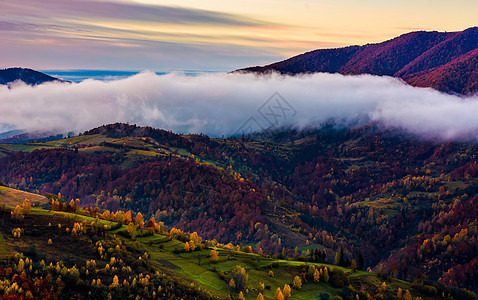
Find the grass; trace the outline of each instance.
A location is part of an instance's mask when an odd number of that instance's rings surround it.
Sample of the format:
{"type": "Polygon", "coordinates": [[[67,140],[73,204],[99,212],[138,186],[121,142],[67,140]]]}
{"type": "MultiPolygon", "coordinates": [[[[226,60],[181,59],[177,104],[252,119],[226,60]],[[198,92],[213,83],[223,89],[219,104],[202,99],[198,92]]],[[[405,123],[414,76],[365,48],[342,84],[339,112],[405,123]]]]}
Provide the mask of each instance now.
{"type": "Polygon", "coordinates": [[[0,202],[9,207],[14,207],[18,205],[22,205],[24,200],[27,198],[31,201],[31,203],[37,206],[45,204],[49,202],[49,201],[46,197],[35,194],[30,193],[19,190],[6,187],[0,187],[0,202]]]}

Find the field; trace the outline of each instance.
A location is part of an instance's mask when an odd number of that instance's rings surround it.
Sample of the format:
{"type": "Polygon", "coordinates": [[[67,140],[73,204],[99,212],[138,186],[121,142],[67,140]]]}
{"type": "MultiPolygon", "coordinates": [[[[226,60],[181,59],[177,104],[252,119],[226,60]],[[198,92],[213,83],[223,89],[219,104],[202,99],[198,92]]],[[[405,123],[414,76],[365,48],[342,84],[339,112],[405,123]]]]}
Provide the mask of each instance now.
{"type": "Polygon", "coordinates": [[[17,205],[22,205],[22,204],[26,197],[30,200],[33,206],[39,206],[47,203],[50,201],[46,197],[18,190],[0,186],[0,203],[1,203],[7,206],[14,207],[17,205]]]}

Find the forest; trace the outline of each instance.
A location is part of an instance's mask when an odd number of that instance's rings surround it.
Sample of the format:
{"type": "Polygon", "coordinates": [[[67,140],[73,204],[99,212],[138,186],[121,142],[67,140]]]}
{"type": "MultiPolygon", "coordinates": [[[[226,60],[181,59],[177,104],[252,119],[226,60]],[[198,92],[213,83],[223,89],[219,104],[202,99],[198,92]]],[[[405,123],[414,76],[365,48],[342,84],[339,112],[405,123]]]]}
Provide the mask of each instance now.
{"type": "MultiPolygon", "coordinates": [[[[116,123],[96,128],[74,137],[52,142],[35,142],[12,146],[0,145],[0,180],[4,186],[46,196],[49,202],[42,205],[44,209],[71,213],[80,210],[90,217],[95,217],[126,227],[139,213],[144,219],[144,226],[139,225],[136,235],[141,235],[141,228],[167,228],[168,234],[191,247],[189,235],[193,233],[209,244],[202,249],[216,245],[272,259],[332,265],[363,272],[370,272],[384,278],[414,282],[415,298],[435,294],[447,298],[449,293],[445,289],[459,288],[462,293],[478,292],[477,196],[478,182],[477,146],[472,143],[443,143],[418,139],[396,131],[379,129],[373,125],[349,129],[328,123],[319,129],[298,131],[282,129],[238,138],[215,139],[202,135],[180,135],[155,128],[116,123]]],[[[311,269],[309,278],[305,269],[302,281],[314,281],[315,269],[311,269]]],[[[231,277],[216,270],[217,276],[229,284],[231,277]]],[[[133,238],[127,229],[122,237],[118,231],[117,236],[126,239],[133,238]]],[[[317,265],[318,274],[325,272],[317,265]]]]}

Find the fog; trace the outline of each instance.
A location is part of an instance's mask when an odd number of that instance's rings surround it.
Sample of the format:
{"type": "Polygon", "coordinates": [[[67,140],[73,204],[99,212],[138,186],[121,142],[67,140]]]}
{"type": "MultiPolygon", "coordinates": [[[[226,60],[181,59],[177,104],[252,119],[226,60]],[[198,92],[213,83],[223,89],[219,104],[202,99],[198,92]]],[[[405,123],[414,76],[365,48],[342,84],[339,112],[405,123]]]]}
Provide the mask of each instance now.
{"type": "Polygon", "coordinates": [[[175,73],[160,76],[147,71],[125,79],[106,82],[102,81],[86,80],[80,83],[48,83],[32,87],[19,82],[9,86],[0,86],[0,132],[15,128],[30,131],[80,132],[105,124],[119,122],[157,127],[180,133],[204,133],[214,137],[227,136],[277,126],[311,127],[332,119],[351,124],[373,122],[387,128],[397,128],[422,137],[447,140],[478,139],[478,95],[465,98],[438,92],[432,89],[411,87],[395,78],[366,75],[352,76],[319,73],[314,75],[294,76],[271,75],[258,77],[252,74],[206,74],[193,77],[175,73]]]}

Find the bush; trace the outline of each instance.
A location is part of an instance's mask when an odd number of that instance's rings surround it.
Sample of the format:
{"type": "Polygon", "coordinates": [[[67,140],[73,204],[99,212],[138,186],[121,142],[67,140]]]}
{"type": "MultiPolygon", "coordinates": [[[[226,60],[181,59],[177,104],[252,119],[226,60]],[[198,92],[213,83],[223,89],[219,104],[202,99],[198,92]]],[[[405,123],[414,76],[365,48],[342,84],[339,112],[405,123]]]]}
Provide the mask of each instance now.
{"type": "Polygon", "coordinates": [[[331,285],[335,288],[342,288],[345,286],[349,285],[349,279],[346,274],[342,270],[338,269],[335,269],[332,273],[331,271],[332,276],[331,277],[331,285]]]}

